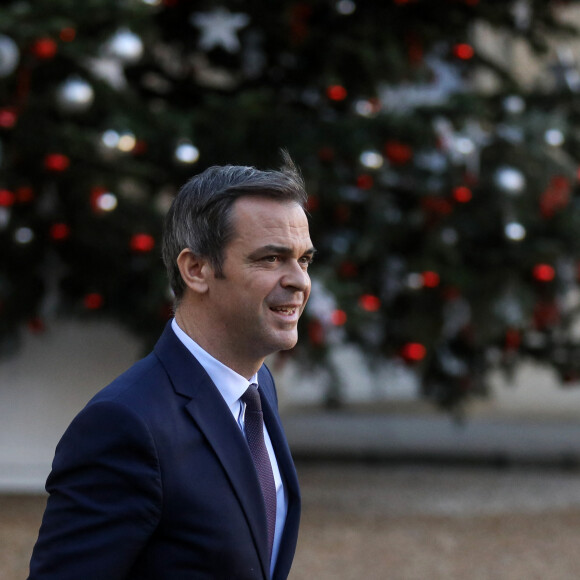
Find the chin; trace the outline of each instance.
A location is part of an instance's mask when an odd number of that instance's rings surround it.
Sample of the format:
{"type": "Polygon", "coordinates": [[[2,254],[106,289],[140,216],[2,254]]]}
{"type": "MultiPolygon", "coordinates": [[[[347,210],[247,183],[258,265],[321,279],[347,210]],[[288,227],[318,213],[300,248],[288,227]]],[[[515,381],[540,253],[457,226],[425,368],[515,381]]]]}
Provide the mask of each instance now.
{"type": "Polygon", "coordinates": [[[276,351],[282,351],[289,350],[295,347],[297,343],[298,336],[295,334],[287,337],[282,337],[276,341],[276,351]]]}

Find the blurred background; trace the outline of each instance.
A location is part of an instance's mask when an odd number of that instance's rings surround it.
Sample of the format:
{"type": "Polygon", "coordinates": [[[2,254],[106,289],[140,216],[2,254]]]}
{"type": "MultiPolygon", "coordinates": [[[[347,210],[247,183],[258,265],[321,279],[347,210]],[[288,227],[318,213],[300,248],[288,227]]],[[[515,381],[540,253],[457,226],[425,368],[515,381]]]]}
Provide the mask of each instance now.
{"type": "Polygon", "coordinates": [[[312,239],[319,252],[312,268],[313,293],[301,324],[301,341],[294,350],[271,358],[287,433],[298,463],[305,498],[305,520],[293,578],[577,578],[580,511],[580,133],[580,1],[568,0],[200,0],[35,0],[7,0],[0,7],[0,508],[0,578],[24,577],[44,504],[43,487],[58,439],[74,415],[92,395],[151,348],[171,314],[171,296],[160,257],[161,221],[180,185],[210,165],[231,163],[276,168],[286,147],[301,169],[307,182],[312,239]]]}

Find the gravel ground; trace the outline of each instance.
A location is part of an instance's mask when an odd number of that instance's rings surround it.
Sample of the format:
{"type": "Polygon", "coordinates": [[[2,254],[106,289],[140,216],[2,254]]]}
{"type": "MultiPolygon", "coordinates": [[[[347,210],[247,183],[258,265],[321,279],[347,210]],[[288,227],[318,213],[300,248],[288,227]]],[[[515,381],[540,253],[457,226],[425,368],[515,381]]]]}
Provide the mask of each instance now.
{"type": "Polygon", "coordinates": [[[303,466],[300,471],[304,501],[304,514],[297,554],[291,580],[315,579],[320,580],[379,580],[577,580],[580,576],[580,474],[575,472],[518,470],[497,470],[485,468],[395,467],[334,466],[303,466]]]}
{"type": "MultiPolygon", "coordinates": [[[[472,467],[411,466],[301,463],[299,470],[304,500],[303,521],[297,554],[291,580],[372,580],[376,579],[395,580],[577,580],[580,576],[580,472],[524,468],[498,469],[472,467]]],[[[42,496],[0,495],[0,580],[21,580],[26,579],[29,556],[36,537],[45,501],[42,496]]]]}

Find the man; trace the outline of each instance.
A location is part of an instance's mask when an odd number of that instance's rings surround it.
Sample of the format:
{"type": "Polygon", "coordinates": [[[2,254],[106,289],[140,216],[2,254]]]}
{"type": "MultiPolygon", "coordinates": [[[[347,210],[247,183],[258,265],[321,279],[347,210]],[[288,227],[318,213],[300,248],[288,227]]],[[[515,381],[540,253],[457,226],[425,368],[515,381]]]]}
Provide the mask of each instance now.
{"type": "Polygon", "coordinates": [[[188,182],[179,193],[167,215],[162,253],[175,296],[175,317],[167,326],[154,351],[97,394],[73,421],[59,443],[47,485],[49,499],[30,567],[30,580],[113,580],[282,579],[288,576],[296,545],[301,503],[296,474],[278,415],[275,386],[263,359],[273,352],[294,347],[297,340],[297,323],[310,293],[308,270],[314,252],[304,209],[306,198],[304,184],[288,156],[281,171],[260,171],[245,166],[212,167],[188,182]]]}

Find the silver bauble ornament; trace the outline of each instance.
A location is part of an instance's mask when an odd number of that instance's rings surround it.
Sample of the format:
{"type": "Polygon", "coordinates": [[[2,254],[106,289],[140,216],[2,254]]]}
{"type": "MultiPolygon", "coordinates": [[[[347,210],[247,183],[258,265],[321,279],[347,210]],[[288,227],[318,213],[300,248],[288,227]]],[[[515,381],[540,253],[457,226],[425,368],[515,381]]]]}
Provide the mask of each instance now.
{"type": "Polygon", "coordinates": [[[515,115],[523,113],[525,111],[526,105],[525,100],[521,96],[517,95],[510,95],[505,97],[503,101],[503,107],[505,111],[511,114],[515,115]]]}
{"type": "Polygon", "coordinates": [[[126,28],[121,28],[111,37],[104,47],[104,51],[106,55],[114,57],[126,64],[131,64],[137,62],[141,57],[143,53],[143,43],[140,37],[126,28]]]}
{"type": "Polygon", "coordinates": [[[557,128],[553,128],[547,130],[544,135],[545,142],[549,145],[556,147],[563,145],[565,141],[565,137],[563,132],[557,128]]]}
{"type": "Polygon", "coordinates": [[[504,230],[505,236],[509,239],[513,241],[522,241],[526,236],[526,230],[524,226],[520,223],[515,221],[511,221],[505,225],[504,230]]]}
{"type": "Polygon", "coordinates": [[[73,113],[76,112],[82,112],[86,110],[92,105],[94,98],[94,91],[91,85],[85,80],[77,76],[71,76],[63,82],[57,91],[57,101],[60,108],[64,111],[73,113]]]}
{"type": "Polygon", "coordinates": [[[519,169],[508,166],[501,166],[495,172],[494,177],[494,181],[497,187],[502,191],[510,195],[519,195],[525,189],[526,181],[524,174],[519,169]]]}

